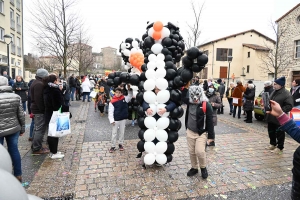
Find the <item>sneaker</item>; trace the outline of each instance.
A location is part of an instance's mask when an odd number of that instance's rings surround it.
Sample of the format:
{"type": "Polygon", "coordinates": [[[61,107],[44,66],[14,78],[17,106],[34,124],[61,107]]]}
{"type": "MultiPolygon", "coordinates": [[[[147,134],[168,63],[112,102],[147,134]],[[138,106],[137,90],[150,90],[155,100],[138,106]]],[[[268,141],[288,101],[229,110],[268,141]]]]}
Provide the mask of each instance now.
{"type": "Polygon", "coordinates": [[[61,154],[57,153],[56,154],[52,154],[50,157],[50,158],[55,159],[60,159],[64,157],[64,154],[59,153],[61,154]]]}
{"type": "Polygon", "coordinates": [[[26,111],[24,111],[24,115],[26,115],[26,111]]]}
{"type": "Polygon", "coordinates": [[[208,173],[206,167],[204,168],[200,168],[201,170],[201,175],[203,179],[206,179],[208,177],[208,173]]]}
{"type": "Polygon", "coordinates": [[[276,154],[280,154],[284,151],[279,149],[280,148],[276,148],[270,152],[272,152],[272,153],[276,154]]]}
{"type": "Polygon", "coordinates": [[[34,155],[39,155],[51,153],[49,152],[51,151],[45,148],[41,148],[39,151],[35,151],[31,153],[34,155]]]}
{"type": "Polygon", "coordinates": [[[269,150],[273,150],[277,147],[273,145],[268,145],[270,146],[265,147],[265,149],[269,150]]]}
{"type": "Polygon", "coordinates": [[[112,148],[108,151],[111,153],[112,153],[116,150],[115,147],[110,147],[112,148]]]}
{"type": "Polygon", "coordinates": [[[207,146],[215,146],[215,142],[213,141],[209,143],[207,143],[207,146]]]}
{"type": "Polygon", "coordinates": [[[187,176],[190,176],[188,177],[196,175],[198,173],[198,169],[191,168],[187,173],[187,176]]]}
{"type": "Polygon", "coordinates": [[[134,121],[132,121],[131,126],[134,126],[135,125],[134,121]]]}
{"type": "Polygon", "coordinates": [[[119,144],[119,149],[120,151],[124,151],[124,149],[123,145],[119,144]]]}

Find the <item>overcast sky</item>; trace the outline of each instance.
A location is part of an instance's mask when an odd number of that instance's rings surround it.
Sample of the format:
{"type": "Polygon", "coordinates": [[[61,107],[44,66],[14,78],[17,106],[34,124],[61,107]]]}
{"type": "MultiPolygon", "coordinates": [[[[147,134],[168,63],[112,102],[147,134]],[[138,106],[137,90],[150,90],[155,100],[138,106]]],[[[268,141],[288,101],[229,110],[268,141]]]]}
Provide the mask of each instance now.
{"type": "MultiPolygon", "coordinates": [[[[111,46],[118,49],[120,43],[128,37],[133,37],[141,39],[146,30],[146,25],[147,21],[152,21],[173,22],[179,25],[182,36],[186,39],[187,23],[193,23],[194,19],[189,0],[115,0],[78,0],[78,5],[72,9],[74,12],[78,13],[83,20],[90,36],[92,40],[90,45],[93,47],[93,52],[100,52],[103,47],[111,46]]],[[[254,29],[274,39],[274,36],[269,24],[271,20],[275,21],[300,2],[297,0],[206,0],[201,20],[201,27],[202,31],[200,43],[207,42],[222,37],[251,29],[254,29]]],[[[34,46],[32,46],[37,43],[31,38],[28,28],[31,17],[29,11],[32,7],[32,2],[37,0],[24,0],[24,46],[25,54],[30,53],[36,53],[34,46]]],[[[205,2],[202,0],[195,0],[196,5],[205,2]]]]}

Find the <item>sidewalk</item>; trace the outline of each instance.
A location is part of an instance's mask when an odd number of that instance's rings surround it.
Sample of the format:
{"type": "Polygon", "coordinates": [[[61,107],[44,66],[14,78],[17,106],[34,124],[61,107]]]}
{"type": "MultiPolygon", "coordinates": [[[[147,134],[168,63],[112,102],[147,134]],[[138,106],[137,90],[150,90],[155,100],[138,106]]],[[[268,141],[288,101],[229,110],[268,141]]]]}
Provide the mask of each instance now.
{"type": "Polygon", "coordinates": [[[204,181],[199,174],[191,178],[185,175],[190,168],[190,161],[184,131],[184,123],[180,131],[180,137],[175,144],[176,149],[173,155],[173,161],[163,167],[142,167],[142,159],[135,158],[138,152],[136,148],[138,127],[134,127],[126,126],[125,148],[124,152],[117,151],[113,153],[109,153],[111,129],[107,117],[100,117],[99,112],[95,113],[92,103],[74,102],[81,104],[72,121],[72,135],[67,136],[59,145],[59,150],[64,152],[66,156],[61,160],[52,160],[47,157],[41,166],[27,190],[27,193],[46,198],[73,195],[75,199],[186,199],[190,198],[211,199],[289,199],[291,185],[293,152],[297,148],[298,144],[287,137],[284,152],[280,155],[275,155],[264,149],[268,144],[269,140],[263,122],[255,122],[249,125],[245,123],[240,119],[233,119],[227,112],[228,106],[225,101],[225,115],[219,115],[218,129],[216,131],[216,147],[209,147],[207,151],[209,177],[204,181]]]}

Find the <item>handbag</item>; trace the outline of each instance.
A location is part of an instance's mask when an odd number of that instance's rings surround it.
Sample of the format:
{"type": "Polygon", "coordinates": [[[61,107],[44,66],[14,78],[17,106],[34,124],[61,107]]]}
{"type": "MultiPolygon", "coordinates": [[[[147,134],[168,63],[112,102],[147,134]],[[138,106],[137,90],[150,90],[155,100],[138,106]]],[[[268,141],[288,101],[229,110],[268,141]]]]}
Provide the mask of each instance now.
{"type": "Polygon", "coordinates": [[[52,115],[51,119],[49,123],[48,132],[48,136],[55,137],[61,137],[71,134],[70,115],[70,113],[68,112],[61,113],[58,111],[54,111],[52,115]]]}
{"type": "Polygon", "coordinates": [[[97,92],[93,91],[90,93],[90,97],[95,98],[97,94],[97,92]]]}

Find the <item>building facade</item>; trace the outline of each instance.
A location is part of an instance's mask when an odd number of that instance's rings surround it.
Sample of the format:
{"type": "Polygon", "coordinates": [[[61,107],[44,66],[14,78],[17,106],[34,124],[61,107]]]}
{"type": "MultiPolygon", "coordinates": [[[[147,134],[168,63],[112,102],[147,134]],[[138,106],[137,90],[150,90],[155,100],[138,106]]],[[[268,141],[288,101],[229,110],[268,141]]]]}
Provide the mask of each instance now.
{"type": "Polygon", "coordinates": [[[279,42],[278,43],[280,48],[285,48],[285,54],[288,55],[288,66],[284,72],[278,75],[283,76],[285,76],[287,80],[286,85],[287,87],[291,87],[291,84],[294,79],[300,79],[300,3],[299,3],[289,11],[277,20],[276,21],[276,22],[278,26],[278,31],[279,33],[284,31],[284,33],[281,37],[279,42]]]}
{"type": "Polygon", "coordinates": [[[24,53],[23,52],[23,0],[0,0],[0,75],[2,75],[3,71],[7,71],[10,77],[14,78],[18,75],[24,76],[23,57],[24,53]],[[7,45],[8,40],[4,38],[4,35],[11,35],[11,44],[7,45]],[[9,49],[9,67],[8,64],[8,60],[7,49],[9,49]],[[9,46],[9,48],[6,47],[9,46]]]}
{"type": "Polygon", "coordinates": [[[270,79],[269,75],[262,70],[262,65],[261,56],[269,53],[269,48],[266,47],[267,45],[274,46],[275,41],[253,29],[228,36],[202,44],[198,48],[202,51],[208,56],[209,60],[207,64],[205,69],[200,72],[200,78],[206,79],[211,78],[215,80],[219,78],[223,78],[227,81],[229,75],[229,82],[237,80],[241,80],[244,81],[248,80],[263,81],[270,79]],[[228,56],[232,56],[233,58],[229,65],[228,56]]]}
{"type": "Polygon", "coordinates": [[[105,48],[101,48],[101,52],[99,53],[93,53],[93,58],[94,62],[93,66],[94,66],[96,72],[99,73],[104,74],[105,70],[121,70],[122,68],[122,58],[121,56],[117,54],[117,49],[110,47],[103,47],[105,48]]]}

